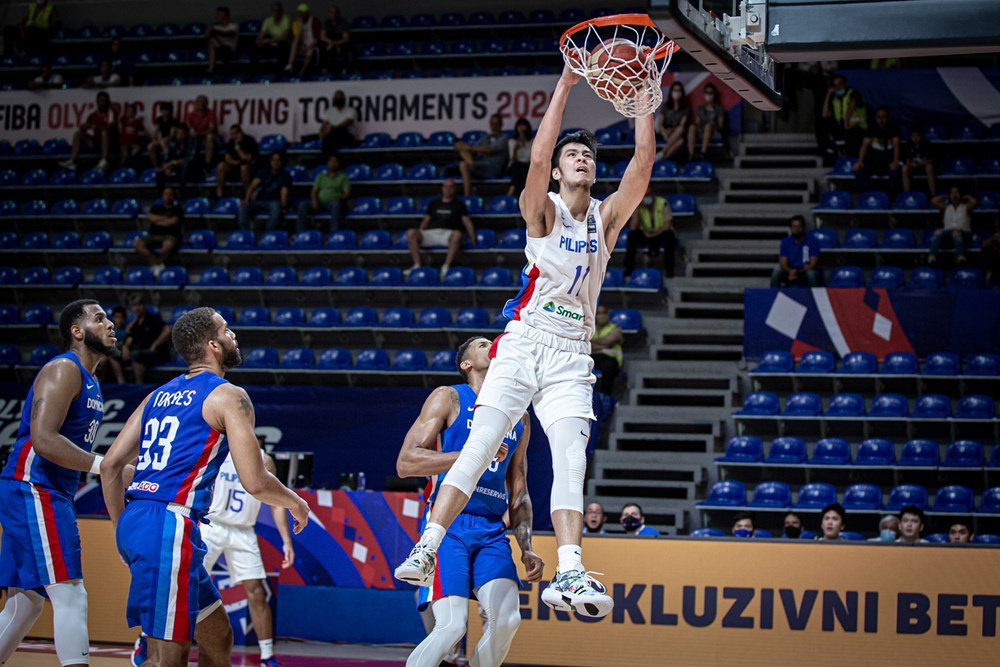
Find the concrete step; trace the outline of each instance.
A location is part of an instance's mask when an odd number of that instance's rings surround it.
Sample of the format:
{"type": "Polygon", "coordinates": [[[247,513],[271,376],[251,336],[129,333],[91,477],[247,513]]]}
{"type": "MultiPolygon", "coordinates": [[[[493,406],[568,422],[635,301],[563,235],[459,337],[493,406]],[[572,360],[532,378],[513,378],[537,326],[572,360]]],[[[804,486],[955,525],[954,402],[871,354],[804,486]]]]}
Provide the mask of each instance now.
{"type": "Polygon", "coordinates": [[[671,457],[655,452],[629,452],[601,450],[595,452],[591,467],[594,479],[610,480],[629,479],[635,480],[670,481],[703,484],[705,477],[705,469],[703,465],[677,463],[671,457]]]}
{"type": "Polygon", "coordinates": [[[757,203],[761,202],[770,203],[799,203],[806,204],[811,201],[811,194],[808,190],[785,189],[739,189],[735,190],[723,190],[720,194],[720,198],[723,203],[757,203]]]}
{"type": "Polygon", "coordinates": [[[730,331],[709,331],[700,333],[695,336],[685,333],[680,333],[672,331],[667,331],[649,340],[664,345],[700,345],[704,346],[733,345],[742,345],[743,337],[741,333],[730,331]]]}
{"type": "Polygon", "coordinates": [[[732,408],[732,392],[715,390],[677,389],[666,389],[637,387],[629,390],[629,404],[637,406],[646,406],[712,408],[732,408]]]}
{"type": "Polygon", "coordinates": [[[768,241],[771,245],[771,252],[776,254],[776,249],[781,240],[788,234],[787,225],[773,226],[738,226],[720,227],[716,226],[705,228],[703,233],[704,240],[733,242],[738,241],[768,241]]]}
{"type": "Polygon", "coordinates": [[[648,389],[695,389],[720,391],[736,393],[738,386],[736,379],[730,376],[701,374],[693,375],[689,373],[678,373],[670,371],[652,372],[647,371],[637,373],[631,376],[633,386],[648,389]]]}
{"type": "Polygon", "coordinates": [[[678,360],[731,361],[735,362],[742,359],[743,351],[742,345],[710,345],[699,344],[695,345],[654,345],[650,347],[653,359],[663,361],[678,360]]]}
{"type": "Polygon", "coordinates": [[[800,174],[778,178],[771,176],[746,176],[741,172],[737,172],[725,179],[720,179],[720,191],[743,191],[750,190],[773,191],[791,190],[812,193],[815,189],[815,179],[809,176],[804,177],[800,174]]]}
{"type": "Polygon", "coordinates": [[[734,158],[734,165],[735,169],[750,168],[797,168],[812,169],[822,167],[822,158],[817,155],[800,155],[796,154],[786,155],[765,155],[739,155],[734,158]]]}
{"type": "Polygon", "coordinates": [[[688,303],[684,304],[671,304],[670,309],[671,314],[679,318],[688,318],[692,319],[705,318],[711,319],[726,318],[737,321],[742,321],[744,317],[744,309],[743,304],[707,303],[688,303]]]}
{"type": "Polygon", "coordinates": [[[744,287],[740,285],[731,285],[724,288],[709,288],[701,290],[690,288],[674,291],[672,302],[676,304],[724,304],[743,303],[743,295],[744,287]]]}
{"type": "MultiPolygon", "coordinates": [[[[748,241],[737,244],[731,242],[707,243],[688,248],[689,264],[707,262],[736,261],[754,263],[762,263],[777,264],[777,253],[776,246],[768,241],[748,241]]],[[[678,285],[674,289],[681,289],[678,285]]]]}
{"type": "Polygon", "coordinates": [[[700,262],[696,264],[689,264],[686,268],[688,276],[695,277],[703,276],[740,278],[745,277],[769,277],[774,269],[775,263],[770,264],[746,262],[700,262]]]}
{"type": "Polygon", "coordinates": [[[815,135],[810,133],[796,132],[754,132],[740,135],[740,146],[786,144],[810,144],[815,147],[816,143],[815,135]]]}
{"type": "Polygon", "coordinates": [[[639,501],[642,505],[643,499],[669,500],[694,500],[696,496],[696,484],[689,482],[642,480],[610,480],[590,479],[587,484],[587,496],[633,496],[632,502],[639,501]]]}

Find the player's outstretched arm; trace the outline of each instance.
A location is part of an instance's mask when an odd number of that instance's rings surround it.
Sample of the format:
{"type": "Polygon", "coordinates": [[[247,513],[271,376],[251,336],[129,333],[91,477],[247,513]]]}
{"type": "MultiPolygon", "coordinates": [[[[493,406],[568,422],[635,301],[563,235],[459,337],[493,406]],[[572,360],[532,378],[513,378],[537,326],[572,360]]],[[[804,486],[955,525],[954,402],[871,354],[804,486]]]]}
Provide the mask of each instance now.
{"type": "Polygon", "coordinates": [[[526,570],[525,580],[529,582],[539,582],[543,576],[544,562],[531,548],[533,513],[527,485],[527,461],[526,452],[530,437],[530,419],[526,413],[521,420],[523,429],[521,439],[516,448],[507,470],[508,510],[511,527],[522,554],[521,558],[526,570]]]}
{"type": "MultiPolygon", "coordinates": [[[[269,506],[275,523],[275,526],[282,540],[283,561],[281,565],[282,569],[286,569],[294,563],[295,555],[287,511],[283,508],[269,506]]],[[[264,454],[263,458],[265,469],[273,475],[277,476],[277,469],[273,459],[269,454],[264,454]]]]}
{"type": "Polygon", "coordinates": [[[226,434],[232,458],[240,480],[246,491],[264,503],[277,507],[287,508],[295,519],[294,532],[300,532],[308,521],[308,506],[305,501],[286,487],[272,474],[265,469],[254,429],[255,417],[252,403],[244,389],[225,383],[211,392],[202,409],[207,422],[217,426],[218,430],[226,434]]]}
{"type": "Polygon", "coordinates": [[[561,74],[532,144],[529,167],[524,189],[520,195],[519,204],[522,215],[526,223],[528,236],[539,237],[545,236],[551,231],[549,226],[554,218],[554,206],[548,196],[549,184],[552,171],[551,167],[552,153],[556,145],[568,97],[572,88],[579,82],[580,76],[572,72],[567,66],[561,74]],[[546,215],[549,208],[553,211],[552,215],[546,215]]]}
{"type": "Polygon", "coordinates": [[[635,119],[635,151],[622,177],[618,190],[607,198],[601,205],[601,215],[606,224],[605,231],[608,247],[613,248],[621,230],[629,221],[633,213],[642,201],[648,187],[656,154],[656,138],[652,113],[635,119]]]}
{"type": "Polygon", "coordinates": [[[438,436],[450,421],[461,418],[458,392],[452,387],[443,386],[435,389],[425,401],[419,415],[407,432],[397,459],[397,474],[402,478],[434,475],[449,470],[458,456],[458,452],[440,452],[435,449],[435,443],[438,436]]]}
{"type": "Polygon", "coordinates": [[[100,465],[102,491],[111,520],[114,525],[124,509],[124,496],[127,486],[131,480],[131,463],[136,462],[142,433],[142,417],[144,409],[152,394],[151,392],[142,402],[131,415],[106,453],[100,465]]]}
{"type": "Polygon", "coordinates": [[[35,452],[51,462],[68,469],[89,473],[95,463],[95,455],[82,449],[59,433],[71,404],[81,392],[81,374],[76,364],[71,359],[61,358],[46,364],[39,373],[34,383],[33,402],[30,411],[30,431],[31,445],[35,452]]]}

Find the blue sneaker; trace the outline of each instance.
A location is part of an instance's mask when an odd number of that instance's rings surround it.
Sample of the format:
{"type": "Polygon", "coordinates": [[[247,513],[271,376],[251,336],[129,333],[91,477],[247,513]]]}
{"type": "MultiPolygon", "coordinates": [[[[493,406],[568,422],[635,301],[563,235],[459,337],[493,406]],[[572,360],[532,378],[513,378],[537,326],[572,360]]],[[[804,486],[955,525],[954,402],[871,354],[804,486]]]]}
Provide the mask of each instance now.
{"type": "Polygon", "coordinates": [[[272,657],[265,659],[261,661],[261,667],[280,667],[280,664],[276,658],[276,657],[272,656],[272,657]]]}
{"type": "Polygon", "coordinates": [[[147,646],[146,637],[144,634],[140,634],[135,643],[133,651],[130,657],[130,662],[133,667],[138,667],[147,661],[147,646]]]}

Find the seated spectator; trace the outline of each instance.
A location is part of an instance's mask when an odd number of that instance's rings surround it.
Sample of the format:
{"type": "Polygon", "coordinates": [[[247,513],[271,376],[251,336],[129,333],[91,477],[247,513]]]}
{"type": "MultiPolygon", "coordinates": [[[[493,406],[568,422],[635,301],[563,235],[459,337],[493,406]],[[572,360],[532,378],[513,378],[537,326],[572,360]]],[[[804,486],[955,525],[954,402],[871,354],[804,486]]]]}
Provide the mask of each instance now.
{"type": "Polygon", "coordinates": [[[123,85],[121,76],[112,70],[112,65],[110,60],[102,60],[100,64],[98,73],[87,78],[84,84],[84,88],[105,88],[118,87],[123,85]]]}
{"type": "Polygon", "coordinates": [[[734,537],[749,538],[753,537],[755,530],[755,517],[753,513],[744,511],[736,514],[733,518],[733,523],[731,531],[734,537]]]}
{"type": "Polygon", "coordinates": [[[271,14],[263,21],[261,30],[256,39],[254,48],[251,52],[252,63],[256,71],[260,59],[274,59],[278,64],[279,74],[281,69],[288,60],[292,39],[292,20],[284,11],[283,2],[274,2],[271,7],[271,14]]]}
{"type": "Polygon", "coordinates": [[[130,299],[130,306],[135,318],[127,327],[127,334],[122,349],[122,361],[131,364],[135,383],[144,384],[147,370],[168,361],[170,357],[169,343],[172,330],[157,313],[149,312],[145,299],[141,294],[134,294],[130,299]]]}
{"type": "Polygon", "coordinates": [[[926,174],[928,182],[928,190],[931,194],[936,193],[936,182],[935,167],[936,151],[930,141],[924,137],[922,130],[919,126],[914,126],[910,132],[910,142],[905,146],[902,173],[903,191],[907,192],[911,191],[912,179],[913,172],[922,171],[926,174]]]}
{"type": "Polygon", "coordinates": [[[520,118],[515,122],[514,137],[508,140],[508,159],[511,182],[507,195],[518,197],[525,186],[530,160],[531,147],[533,140],[531,123],[525,118],[520,118]]]}
{"type": "Polygon", "coordinates": [[[453,178],[446,178],[442,185],[442,196],[430,202],[418,227],[407,230],[407,240],[413,264],[407,273],[413,269],[422,266],[420,249],[426,247],[447,246],[446,259],[440,270],[442,277],[446,274],[460,250],[463,241],[462,232],[463,226],[468,235],[470,244],[475,245],[476,239],[475,229],[463,201],[456,198],[457,187],[453,178]]]}
{"type": "Polygon", "coordinates": [[[799,539],[802,534],[802,521],[800,516],[795,512],[787,512],[783,519],[783,536],[790,539],[799,539]]]}
{"type": "Polygon", "coordinates": [[[819,285],[820,279],[818,265],[820,250],[818,242],[812,237],[806,234],[804,217],[796,214],[789,221],[790,234],[781,241],[779,267],[774,270],[771,277],[771,288],[802,286],[815,287],[819,285]]]}
{"type": "Polygon", "coordinates": [[[603,506],[597,502],[591,502],[586,506],[584,514],[584,523],[583,534],[605,534],[604,525],[607,519],[603,506]]]}
{"type": "Polygon", "coordinates": [[[154,121],[153,134],[148,150],[150,161],[155,168],[161,168],[162,159],[169,147],[169,143],[178,127],[185,126],[175,117],[173,103],[164,101],[156,103],[158,114],[154,121]]]}
{"type": "Polygon", "coordinates": [[[994,224],[994,233],[983,241],[981,252],[981,261],[987,274],[987,283],[997,288],[1000,288],[1000,217],[994,224]]]}
{"type": "Polygon", "coordinates": [[[206,167],[214,166],[214,160],[215,144],[218,138],[218,121],[214,109],[210,108],[207,96],[199,95],[195,101],[195,109],[187,114],[186,122],[197,144],[198,151],[203,154],[206,167]]]}
{"type": "Polygon", "coordinates": [[[304,76],[307,70],[316,63],[317,55],[322,33],[322,25],[319,19],[311,14],[309,4],[302,2],[297,7],[298,18],[294,21],[292,29],[294,36],[290,50],[288,62],[285,67],[285,71],[292,71],[296,60],[300,57],[302,58],[302,65],[299,71],[299,76],[304,76]]]}
{"type": "Polygon", "coordinates": [[[58,11],[50,0],[38,0],[27,4],[27,11],[18,26],[13,25],[5,26],[3,30],[3,41],[4,45],[3,56],[12,56],[46,54],[49,50],[49,42],[61,27],[58,11]]]}
{"type": "Polygon", "coordinates": [[[338,6],[331,6],[328,11],[328,17],[324,22],[320,38],[322,45],[322,57],[324,69],[334,75],[343,75],[351,65],[353,60],[353,55],[349,23],[342,15],[338,6]]]}
{"type": "Polygon", "coordinates": [[[660,155],[661,159],[670,159],[685,146],[690,118],[690,106],[684,86],[681,82],[675,81],[671,87],[657,126],[658,132],[664,142],[664,146],[660,155]]]}
{"type": "Polygon", "coordinates": [[[625,535],[636,537],[660,537],[660,532],[653,528],[645,525],[645,519],[640,506],[635,503],[629,503],[624,506],[621,513],[620,522],[625,531],[625,535]]]}
{"type": "Polygon", "coordinates": [[[889,191],[891,195],[899,191],[901,176],[900,162],[901,154],[900,132],[898,126],[890,121],[889,108],[882,106],[877,109],[875,115],[875,124],[866,131],[856,161],[852,167],[856,176],[857,186],[861,191],[871,190],[871,179],[875,176],[887,176],[889,180],[889,191]]]}
{"type": "Polygon", "coordinates": [[[338,229],[341,218],[342,202],[350,196],[350,182],[346,174],[341,170],[339,158],[335,155],[331,155],[327,161],[327,171],[318,174],[312,187],[309,200],[301,202],[298,208],[297,221],[297,231],[304,231],[317,226],[313,217],[315,213],[326,212],[330,214],[329,224],[323,231],[325,236],[329,231],[338,229]]]}
{"type": "Polygon", "coordinates": [[[846,512],[840,503],[831,503],[823,508],[821,515],[821,533],[816,540],[843,540],[842,532],[846,529],[846,512]]]}
{"type": "Polygon", "coordinates": [[[662,256],[664,274],[668,277],[674,277],[678,239],[672,224],[672,210],[669,202],[666,198],[654,195],[653,184],[649,184],[643,201],[633,213],[629,223],[629,232],[626,242],[626,252],[624,262],[624,275],[628,278],[635,268],[637,252],[640,246],[646,247],[650,257],[662,256]]]}
{"type": "Polygon", "coordinates": [[[156,181],[158,189],[162,190],[168,181],[178,181],[181,192],[183,192],[195,173],[204,168],[204,160],[199,152],[196,140],[190,134],[187,126],[181,125],[174,129],[171,137],[167,143],[167,149],[163,155],[161,164],[156,173],[156,181]]]}
{"type": "Polygon", "coordinates": [[[206,29],[205,35],[208,45],[208,62],[207,73],[212,74],[215,70],[217,61],[221,60],[228,62],[235,60],[237,52],[239,36],[239,26],[231,20],[229,6],[218,6],[216,10],[214,24],[206,29]]]}
{"type": "Polygon", "coordinates": [[[105,57],[111,64],[111,71],[119,75],[121,81],[121,85],[128,86],[134,85],[134,59],[125,51],[120,37],[114,37],[110,40],[109,49],[106,53],[105,57]]]}
{"type": "Polygon", "coordinates": [[[259,147],[256,140],[243,132],[240,125],[235,124],[230,127],[230,138],[223,157],[216,166],[216,198],[223,198],[226,179],[230,172],[238,170],[242,186],[241,192],[245,192],[250,183],[254,167],[259,157],[259,147]]]}
{"type": "Polygon", "coordinates": [[[609,321],[607,306],[602,304],[597,307],[595,314],[595,328],[591,343],[591,355],[594,361],[594,369],[600,373],[594,385],[594,390],[606,393],[612,393],[615,381],[619,373],[623,360],[622,344],[623,338],[622,330],[615,324],[609,321]]]}
{"type": "MultiPolygon", "coordinates": [[[[116,338],[116,347],[121,350],[126,339],[127,335],[126,323],[127,319],[127,311],[122,305],[115,305],[111,310],[110,316],[114,326],[114,331],[116,338]]],[[[105,368],[110,368],[116,383],[121,384],[126,384],[122,363],[120,357],[108,356],[106,359],[106,367],[104,363],[100,365],[103,372],[105,368]]],[[[103,376],[100,381],[104,382],[103,376]]]]}
{"type": "Polygon", "coordinates": [[[268,167],[260,170],[248,187],[239,212],[239,225],[241,229],[252,230],[254,217],[258,212],[266,212],[268,216],[267,227],[268,231],[277,229],[283,212],[288,208],[289,196],[292,184],[292,180],[284,165],[283,155],[279,152],[275,152],[270,155],[268,167]]]}
{"type": "Polygon", "coordinates": [[[155,203],[146,214],[149,225],[146,236],[137,237],[133,243],[134,249],[149,265],[157,278],[164,268],[168,259],[178,251],[181,243],[184,219],[183,209],[174,189],[168,186],[163,188],[161,195],[162,203],[155,203]],[[153,251],[159,246],[159,254],[153,251]]]}
{"type": "Polygon", "coordinates": [[[879,535],[867,541],[895,542],[900,537],[899,524],[899,518],[895,515],[884,515],[881,519],[878,525],[879,529],[879,535]]]}
{"type": "Polygon", "coordinates": [[[849,87],[847,79],[843,74],[837,74],[833,78],[823,103],[821,119],[822,130],[818,132],[821,147],[829,156],[836,152],[838,143],[844,142],[846,155],[855,155],[859,150],[867,128],[867,115],[862,97],[857,91],[849,87]]]}
{"type": "Polygon", "coordinates": [[[900,530],[900,535],[895,542],[909,544],[922,543],[928,542],[920,536],[925,525],[925,514],[922,509],[914,505],[905,505],[898,514],[900,530]]]}
{"type": "Polygon", "coordinates": [[[948,242],[953,245],[956,255],[956,263],[961,264],[966,261],[965,250],[971,239],[971,214],[978,204],[978,200],[970,195],[963,195],[959,186],[952,186],[947,197],[940,195],[934,197],[931,203],[943,213],[942,227],[935,231],[930,243],[928,263],[933,264],[937,262],[942,245],[948,242]]]}
{"type": "Polygon", "coordinates": [[[28,88],[32,90],[57,89],[63,88],[64,84],[64,78],[59,74],[53,72],[50,64],[46,62],[41,65],[38,76],[28,82],[28,88]]]}
{"type": "Polygon", "coordinates": [[[357,127],[358,113],[355,108],[346,104],[346,96],[342,90],[336,90],[333,95],[331,107],[325,112],[323,120],[319,130],[319,135],[322,141],[322,155],[325,160],[342,148],[352,148],[358,144],[357,127]]]}
{"type": "Polygon", "coordinates": [[[73,135],[71,154],[69,159],[60,162],[60,166],[72,170],[76,170],[76,162],[84,145],[91,149],[99,146],[101,151],[101,158],[97,165],[98,169],[107,169],[109,165],[108,161],[110,149],[111,135],[116,125],[116,116],[111,104],[111,100],[108,92],[102,91],[96,95],[96,109],[88,115],[84,123],[73,135]]]}
{"type": "Polygon", "coordinates": [[[464,196],[470,196],[472,192],[473,177],[486,180],[501,178],[506,166],[508,150],[508,138],[502,129],[502,117],[498,114],[492,114],[489,121],[489,133],[477,141],[475,145],[471,145],[461,140],[456,141],[455,148],[461,159],[459,166],[463,181],[464,196]]]}
{"type": "Polygon", "coordinates": [[[703,160],[708,151],[712,137],[721,136],[725,128],[726,118],[726,110],[718,101],[718,92],[714,84],[709,83],[704,86],[703,95],[704,103],[695,110],[695,121],[688,129],[688,151],[694,160],[703,160]]]}
{"type": "Polygon", "coordinates": [[[119,122],[119,144],[121,152],[121,161],[123,165],[132,162],[139,156],[141,149],[139,138],[149,136],[144,123],[144,118],[138,115],[138,106],[133,102],[124,104],[121,118],[119,122]]]}
{"type": "Polygon", "coordinates": [[[972,541],[974,534],[969,524],[963,521],[957,521],[952,523],[949,529],[949,543],[966,544],[972,541]]]}

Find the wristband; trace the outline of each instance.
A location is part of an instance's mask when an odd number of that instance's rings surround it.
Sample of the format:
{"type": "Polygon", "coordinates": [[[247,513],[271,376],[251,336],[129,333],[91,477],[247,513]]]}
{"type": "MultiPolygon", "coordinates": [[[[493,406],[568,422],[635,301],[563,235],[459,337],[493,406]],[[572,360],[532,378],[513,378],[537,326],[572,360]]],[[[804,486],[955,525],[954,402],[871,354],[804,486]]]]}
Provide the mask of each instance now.
{"type": "Polygon", "coordinates": [[[94,461],[90,469],[90,474],[100,475],[100,466],[102,461],[104,457],[100,455],[95,455],[94,461]]]}

